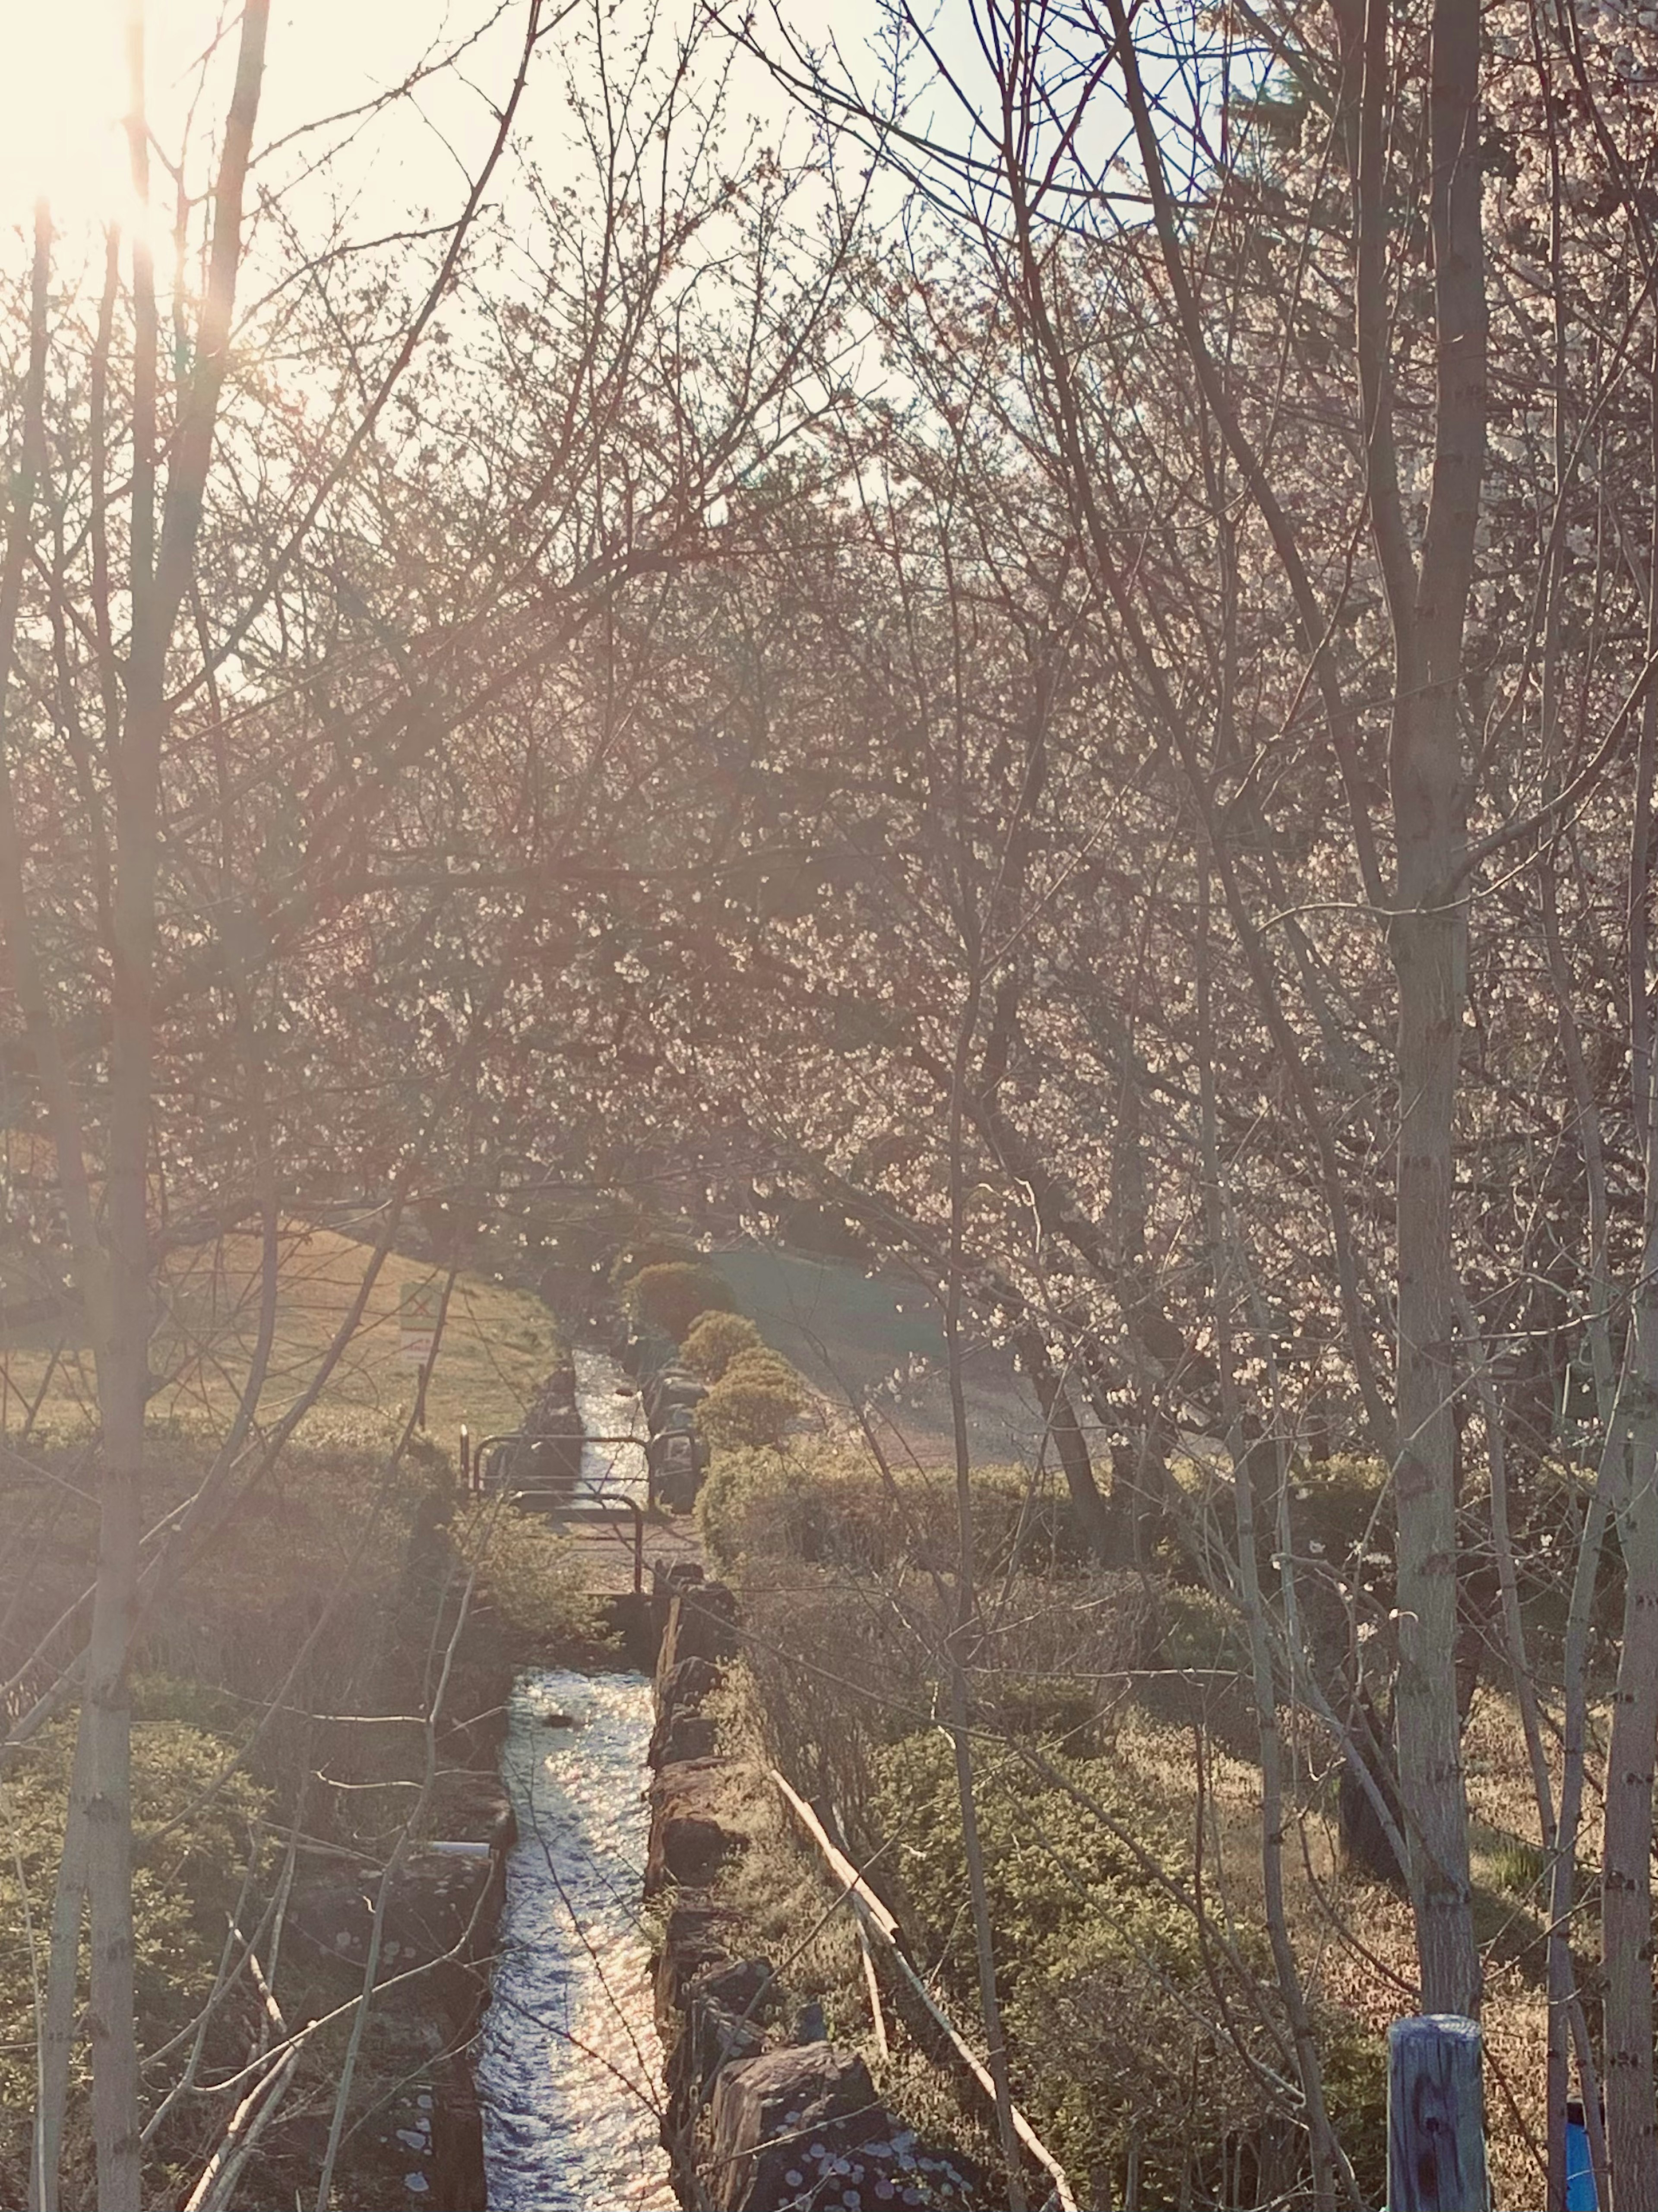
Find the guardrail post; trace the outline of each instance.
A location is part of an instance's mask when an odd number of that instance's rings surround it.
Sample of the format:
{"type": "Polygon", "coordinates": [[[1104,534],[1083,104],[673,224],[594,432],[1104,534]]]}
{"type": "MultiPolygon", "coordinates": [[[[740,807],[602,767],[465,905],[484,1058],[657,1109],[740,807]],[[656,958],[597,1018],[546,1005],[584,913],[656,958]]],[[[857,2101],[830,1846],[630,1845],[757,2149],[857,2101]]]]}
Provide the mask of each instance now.
{"type": "Polygon", "coordinates": [[[1442,2014],[1410,2017],[1394,2022],[1388,2032],[1388,2212],[1491,2212],[1483,2120],[1482,2040],[1479,2025],[1463,2016],[1442,2014]]]}

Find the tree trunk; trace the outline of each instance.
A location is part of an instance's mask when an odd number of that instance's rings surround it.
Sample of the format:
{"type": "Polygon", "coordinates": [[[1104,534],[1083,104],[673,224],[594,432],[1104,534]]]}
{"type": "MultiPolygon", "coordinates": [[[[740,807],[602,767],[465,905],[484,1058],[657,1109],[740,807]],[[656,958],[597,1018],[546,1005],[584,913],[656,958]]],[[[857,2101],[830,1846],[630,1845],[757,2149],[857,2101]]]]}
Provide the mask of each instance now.
{"type": "Polygon", "coordinates": [[[1430,699],[1401,698],[1395,719],[1395,805],[1400,824],[1400,908],[1390,940],[1399,981],[1398,1069],[1400,1115],[1397,1169],[1398,1308],[1397,1601],[1400,1613],[1395,1721],[1400,1790],[1425,2012],[1477,2014],[1480,1972],[1473,1933],[1456,1688],[1457,1556],[1452,1240],[1453,1128],[1464,982],[1463,922],[1448,901],[1456,842],[1451,830],[1460,766],[1454,696],[1445,689],[1430,699]]]}
{"type": "Polygon", "coordinates": [[[1389,943],[1398,979],[1397,1349],[1395,1480],[1400,1663],[1395,1705],[1400,1773],[1424,2010],[1474,2015],[1479,2002],[1455,1683],[1457,1559],[1453,1140],[1466,979],[1466,781],[1457,708],[1485,459],[1487,379],[1479,142],[1480,22],[1478,0],[1434,0],[1430,45],[1430,207],[1435,307],[1436,406],[1430,494],[1418,568],[1412,562],[1391,447],[1393,394],[1379,291],[1392,216],[1380,145],[1388,73],[1383,0],[1369,0],[1361,155],[1359,330],[1373,523],[1394,630],[1395,666],[1388,767],[1399,872],[1389,943]]]}
{"type": "MultiPolygon", "coordinates": [[[[1623,1632],[1606,1765],[1603,1850],[1602,1949],[1606,1968],[1604,2020],[1608,2142],[1613,2212],[1631,2212],[1658,2203],[1658,2113],[1655,2113],[1652,1884],[1653,1760],[1658,1733],[1658,1312],[1649,1293],[1637,1299],[1625,1387],[1616,1419],[1628,1445],[1629,1464],[1617,1516],[1626,1577],[1623,1632]]],[[[1648,1279],[1658,1258],[1658,1240],[1649,1240],[1643,1261],[1648,1279]]]]}
{"type": "Polygon", "coordinates": [[[86,1802],[91,1737],[83,1720],[78,1730],[49,1943],[46,1995],[41,2020],[39,2076],[40,2106],[36,2115],[29,2196],[30,2212],[58,2212],[58,2168],[68,2101],[79,1978],[79,1948],[86,1896],[86,1802]]]}
{"type": "Polygon", "coordinates": [[[1118,1519],[1097,1487],[1090,1454],[1063,1378],[1056,1373],[1040,1331],[1031,1328],[1017,1331],[1014,1344],[1020,1362],[1029,1375],[1054,1444],[1078,1523],[1097,1563],[1107,1568],[1124,1565],[1118,1519]]]}

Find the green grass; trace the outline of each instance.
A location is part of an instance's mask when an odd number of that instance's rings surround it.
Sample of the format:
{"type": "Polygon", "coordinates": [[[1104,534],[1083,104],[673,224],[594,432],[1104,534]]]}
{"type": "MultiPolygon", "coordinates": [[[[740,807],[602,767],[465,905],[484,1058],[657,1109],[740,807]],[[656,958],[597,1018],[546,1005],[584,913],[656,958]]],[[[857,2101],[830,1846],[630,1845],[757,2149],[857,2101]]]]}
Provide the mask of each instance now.
{"type": "MultiPolygon", "coordinates": [[[[172,1255],[161,1278],[162,1312],[149,1356],[158,1385],[150,1404],[153,1416],[215,1432],[228,1425],[248,1376],[258,1328],[259,1239],[235,1233],[216,1244],[172,1255]]],[[[465,1272],[456,1280],[427,1395],[427,1429],[435,1440],[452,1449],[462,1419],[477,1436],[511,1428],[552,1364],[557,1345],[552,1316],[537,1297],[465,1272]]],[[[370,1247],[331,1230],[284,1224],[273,1354],[258,1409],[261,1420],[273,1421],[307,1384],[359,1290],[372,1255],[370,1247]]],[[[405,1289],[442,1281],[440,1270],[394,1255],[385,1262],[354,1335],[325,1389],[318,1410],[380,1426],[404,1420],[413,1405],[417,1372],[400,1358],[399,1305],[405,1289]]],[[[36,1425],[63,1437],[91,1425],[94,1415],[93,1364],[77,1329],[60,1345],[65,1324],[36,1323],[0,1340],[0,1434],[17,1435],[29,1406],[46,1386],[36,1425]]]]}

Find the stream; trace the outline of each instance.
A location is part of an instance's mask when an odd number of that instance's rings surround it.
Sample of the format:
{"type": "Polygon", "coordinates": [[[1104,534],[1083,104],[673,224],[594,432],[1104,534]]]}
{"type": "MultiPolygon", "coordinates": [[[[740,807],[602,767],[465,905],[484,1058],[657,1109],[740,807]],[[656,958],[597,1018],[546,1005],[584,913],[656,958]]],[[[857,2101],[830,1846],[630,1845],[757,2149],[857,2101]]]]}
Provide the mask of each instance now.
{"type": "MultiPolygon", "coordinates": [[[[518,1819],[519,1839],[509,1860],[499,1953],[477,2069],[490,2212],[665,2212],[676,2203],[659,2134],[662,2066],[640,1907],[647,1826],[645,1758],[653,1719],[650,1682],[640,1673],[534,1669],[519,1678],[511,1701],[501,1771],[518,1819]]],[[[620,1371],[599,1352],[577,1351],[578,1400],[587,1433],[644,1434],[638,1399],[616,1396],[620,1371]]],[[[583,1452],[583,1480],[620,1495],[644,1496],[643,1445],[586,1443],[583,1452]]]]}

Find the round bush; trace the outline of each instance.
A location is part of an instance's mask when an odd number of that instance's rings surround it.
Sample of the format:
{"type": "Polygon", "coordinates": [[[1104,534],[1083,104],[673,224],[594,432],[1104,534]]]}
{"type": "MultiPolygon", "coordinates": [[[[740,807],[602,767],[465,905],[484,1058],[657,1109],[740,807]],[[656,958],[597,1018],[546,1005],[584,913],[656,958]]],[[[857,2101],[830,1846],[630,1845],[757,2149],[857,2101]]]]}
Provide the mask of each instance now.
{"type": "Polygon", "coordinates": [[[709,1444],[723,1450],[780,1445],[809,1401],[805,1380],[778,1355],[750,1352],[733,1361],[696,1410],[697,1426],[709,1444]]]}
{"type": "Polygon", "coordinates": [[[609,1270],[611,1286],[620,1291],[644,1269],[659,1265],[682,1263],[696,1265],[701,1259],[697,1248],[689,1238],[666,1234],[639,1234],[617,1253],[609,1270]]]}
{"type": "Polygon", "coordinates": [[[728,1360],[720,1378],[723,1382],[741,1382],[790,1388],[801,1394],[804,1404],[807,1387],[799,1370],[780,1354],[762,1344],[756,1348],[741,1350],[728,1360]]]}
{"type": "Polygon", "coordinates": [[[762,1339],[754,1323],[734,1311],[714,1310],[697,1316],[682,1342],[682,1357],[689,1370],[711,1384],[720,1380],[732,1362],[743,1354],[763,1349],[762,1339]]]}
{"type": "Polygon", "coordinates": [[[700,1262],[671,1261],[643,1267],[626,1286],[625,1303],[636,1322],[659,1330],[678,1343],[695,1321],[708,1311],[732,1311],[736,1303],[726,1284],[713,1269],[700,1262]]]}

